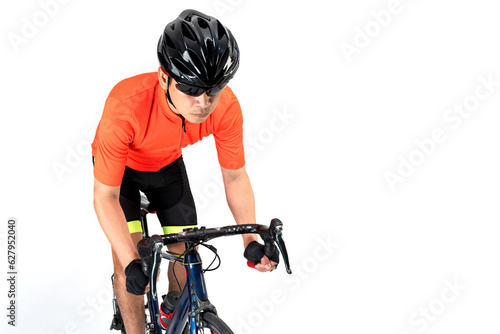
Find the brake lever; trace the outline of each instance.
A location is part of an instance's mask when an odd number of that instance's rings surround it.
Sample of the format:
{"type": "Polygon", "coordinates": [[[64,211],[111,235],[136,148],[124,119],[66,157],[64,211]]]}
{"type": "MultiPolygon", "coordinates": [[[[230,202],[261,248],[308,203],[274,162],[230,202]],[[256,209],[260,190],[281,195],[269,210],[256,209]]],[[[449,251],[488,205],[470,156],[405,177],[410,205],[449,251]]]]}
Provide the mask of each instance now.
{"type": "Polygon", "coordinates": [[[292,270],[291,270],[288,256],[284,241],[282,237],[281,233],[276,235],[276,242],[281,253],[283,258],[286,270],[288,274],[292,274],[292,270]]]}
{"type": "Polygon", "coordinates": [[[272,233],[270,229],[263,225],[257,225],[257,229],[258,233],[264,242],[264,253],[270,260],[275,251],[274,239],[272,233]]]}
{"type": "Polygon", "coordinates": [[[292,270],[291,270],[288,256],[287,251],[282,235],[283,223],[278,219],[276,218],[271,220],[271,223],[269,229],[270,237],[276,242],[279,249],[282,255],[287,273],[290,274],[292,273],[292,270]]]}
{"type": "Polygon", "coordinates": [[[153,260],[151,266],[150,287],[150,288],[152,295],[153,300],[156,301],[157,299],[157,292],[156,287],[157,277],[161,260],[161,254],[160,249],[161,251],[162,246],[158,244],[157,243],[154,247],[153,252],[153,260]]]}
{"type": "Polygon", "coordinates": [[[163,242],[161,237],[157,235],[153,235],[152,237],[144,238],[139,241],[137,246],[139,255],[142,261],[143,271],[145,275],[150,277],[150,288],[154,300],[157,300],[156,280],[158,273],[161,260],[161,256],[160,251],[163,245],[163,242]]]}

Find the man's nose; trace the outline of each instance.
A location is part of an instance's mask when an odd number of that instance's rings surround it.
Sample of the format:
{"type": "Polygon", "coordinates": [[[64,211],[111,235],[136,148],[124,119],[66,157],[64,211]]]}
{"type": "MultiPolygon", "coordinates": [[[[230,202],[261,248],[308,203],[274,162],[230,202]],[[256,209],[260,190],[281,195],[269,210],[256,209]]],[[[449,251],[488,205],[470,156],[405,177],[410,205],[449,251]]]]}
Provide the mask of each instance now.
{"type": "Polygon", "coordinates": [[[202,107],[203,108],[208,107],[208,106],[210,103],[208,95],[207,95],[205,91],[204,93],[197,97],[196,98],[196,106],[202,107]]]}

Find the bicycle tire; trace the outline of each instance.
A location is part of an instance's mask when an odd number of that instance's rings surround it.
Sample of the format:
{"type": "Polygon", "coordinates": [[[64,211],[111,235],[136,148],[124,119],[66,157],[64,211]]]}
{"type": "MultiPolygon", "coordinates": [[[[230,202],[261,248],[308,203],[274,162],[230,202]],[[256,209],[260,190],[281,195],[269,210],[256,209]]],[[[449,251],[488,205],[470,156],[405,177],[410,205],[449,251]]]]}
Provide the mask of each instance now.
{"type": "MultiPolygon", "coordinates": [[[[235,334],[229,327],[226,323],[213,313],[207,312],[203,312],[201,315],[202,323],[202,327],[197,329],[199,333],[222,334],[235,334]],[[208,330],[209,331],[205,331],[205,329],[208,330]]],[[[189,325],[188,324],[183,331],[184,334],[190,334],[189,325]]]]}

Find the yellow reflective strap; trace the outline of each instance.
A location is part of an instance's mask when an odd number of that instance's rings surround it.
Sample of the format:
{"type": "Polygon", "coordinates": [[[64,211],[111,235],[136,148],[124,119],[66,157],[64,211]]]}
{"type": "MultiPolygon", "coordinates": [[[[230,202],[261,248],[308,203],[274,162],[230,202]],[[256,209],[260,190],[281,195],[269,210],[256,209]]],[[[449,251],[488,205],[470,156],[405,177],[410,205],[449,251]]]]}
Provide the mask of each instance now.
{"type": "Polygon", "coordinates": [[[134,233],[141,232],[141,233],[143,232],[141,224],[142,223],[138,220],[133,220],[135,221],[131,221],[127,222],[129,230],[130,233],[134,233]]]}
{"type": "MultiPolygon", "coordinates": [[[[178,258],[183,261],[184,260],[184,256],[180,254],[173,253],[169,251],[167,251],[168,254],[178,258]]],[[[180,263],[182,263],[181,261],[180,263]]]]}
{"type": "Polygon", "coordinates": [[[189,228],[193,228],[197,227],[197,225],[193,225],[191,226],[162,226],[163,232],[165,234],[178,233],[183,231],[184,229],[189,228]]]}

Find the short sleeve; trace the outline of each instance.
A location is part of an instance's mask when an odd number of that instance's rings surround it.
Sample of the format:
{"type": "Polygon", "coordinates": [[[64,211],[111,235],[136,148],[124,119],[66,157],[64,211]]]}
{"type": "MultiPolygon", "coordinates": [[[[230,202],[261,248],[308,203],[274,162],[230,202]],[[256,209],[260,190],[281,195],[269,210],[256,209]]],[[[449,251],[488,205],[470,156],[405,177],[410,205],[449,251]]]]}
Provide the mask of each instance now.
{"type": "Polygon", "coordinates": [[[218,128],[214,135],[218,158],[220,166],[227,169],[238,169],[244,167],[245,163],[243,141],[243,118],[241,108],[238,101],[235,96],[222,118],[218,128]]]}
{"type": "Polygon", "coordinates": [[[134,137],[135,122],[129,109],[119,100],[115,98],[107,98],[102,117],[97,129],[96,136],[92,145],[92,151],[94,158],[94,177],[102,183],[111,186],[120,186],[125,168],[130,143],[133,141],[134,137]]]}

